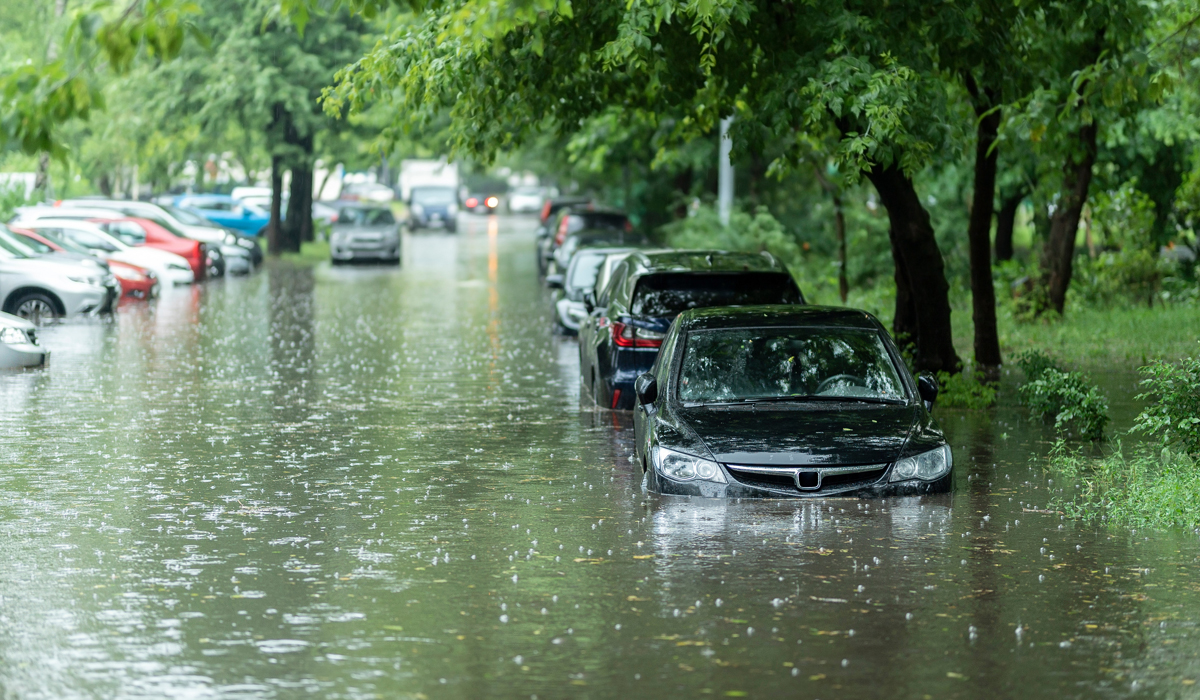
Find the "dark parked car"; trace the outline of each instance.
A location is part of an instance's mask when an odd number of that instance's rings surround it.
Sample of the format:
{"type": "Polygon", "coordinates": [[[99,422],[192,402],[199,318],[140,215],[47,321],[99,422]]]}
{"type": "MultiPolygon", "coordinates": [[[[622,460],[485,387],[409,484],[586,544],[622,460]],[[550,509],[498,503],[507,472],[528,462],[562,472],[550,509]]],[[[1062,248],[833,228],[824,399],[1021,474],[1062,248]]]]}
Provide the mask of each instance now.
{"type": "Polygon", "coordinates": [[[335,264],[355,260],[373,260],[399,264],[401,260],[401,242],[398,224],[391,210],[385,207],[353,204],[340,206],[331,230],[330,241],[331,260],[335,264]]]}
{"type": "Polygon", "coordinates": [[[565,271],[576,252],[590,248],[622,246],[635,247],[646,247],[650,241],[640,234],[627,232],[621,229],[585,229],[569,234],[563,244],[555,249],[550,267],[547,272],[547,285],[552,275],[565,271]]]}
{"type": "Polygon", "coordinates": [[[456,232],[458,207],[456,189],[452,187],[438,186],[421,186],[412,188],[409,201],[409,217],[408,224],[410,232],[422,228],[443,228],[449,232],[456,232]]]}
{"type": "Polygon", "coordinates": [[[635,458],[645,471],[649,488],[662,493],[714,497],[800,497],[906,495],[947,491],[951,487],[953,460],[949,445],[929,412],[939,390],[932,377],[913,379],[885,328],[869,313],[838,307],[762,306],[687,310],[674,321],[654,366],[637,380],[638,406],[635,411],[635,458]]]}
{"type": "Polygon", "coordinates": [[[596,299],[594,294],[584,295],[590,316],[580,325],[580,370],[584,388],[601,407],[630,410],[634,406],[633,386],[635,378],[650,369],[671,322],[681,312],[699,307],[774,304],[803,304],[803,296],[784,266],[768,254],[700,251],[635,252],[626,257],[614,270],[607,286],[596,299]]]}
{"type": "Polygon", "coordinates": [[[536,231],[536,253],[538,261],[539,273],[544,274],[550,258],[553,233],[552,226],[556,224],[558,214],[563,208],[572,207],[583,209],[593,204],[589,197],[574,196],[546,198],[541,210],[539,226],[536,231]]]}
{"type": "MultiPolygon", "coordinates": [[[[566,241],[569,235],[584,231],[610,231],[614,233],[631,233],[633,229],[628,216],[620,210],[596,209],[590,206],[585,209],[569,207],[560,210],[551,228],[553,235],[539,241],[539,250],[544,259],[539,259],[539,271],[546,274],[553,264],[558,250],[566,241]]],[[[565,266],[565,259],[561,264],[565,266]]]]}

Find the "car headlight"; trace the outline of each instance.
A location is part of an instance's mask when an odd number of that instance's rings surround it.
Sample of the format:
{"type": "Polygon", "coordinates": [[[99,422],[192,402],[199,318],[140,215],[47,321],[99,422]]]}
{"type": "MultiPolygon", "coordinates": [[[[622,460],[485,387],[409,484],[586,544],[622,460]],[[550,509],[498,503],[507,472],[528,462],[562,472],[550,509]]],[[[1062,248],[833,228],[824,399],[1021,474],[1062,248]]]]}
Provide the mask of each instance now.
{"type": "Polygon", "coordinates": [[[102,286],[102,279],[95,276],[68,276],[68,279],[77,283],[92,286],[102,286]]]}
{"type": "Polygon", "coordinates": [[[413,214],[417,216],[422,216],[424,213],[424,207],[420,204],[413,204],[411,208],[413,214]]]}
{"type": "Polygon", "coordinates": [[[231,233],[227,233],[224,238],[224,243],[232,245],[238,245],[238,237],[231,233]]]}
{"type": "Polygon", "coordinates": [[[0,343],[9,344],[29,344],[30,341],[24,330],[16,327],[4,327],[0,329],[0,343]]]}
{"type": "Polygon", "coordinates": [[[458,210],[458,205],[452,203],[452,204],[448,205],[447,209],[448,215],[453,216],[457,214],[458,210]]]}
{"type": "Polygon", "coordinates": [[[893,482],[917,479],[931,481],[941,477],[948,473],[952,467],[952,454],[949,445],[944,445],[933,450],[899,460],[893,467],[889,481],[893,482]]]}
{"type": "Polygon", "coordinates": [[[726,480],[718,464],[712,461],[661,447],[655,446],[652,451],[652,458],[655,469],[660,475],[675,481],[703,480],[718,483],[726,483],[726,480]]]}
{"type": "Polygon", "coordinates": [[[167,265],[168,269],[180,271],[190,271],[190,267],[186,265],[172,262],[167,265]]]}

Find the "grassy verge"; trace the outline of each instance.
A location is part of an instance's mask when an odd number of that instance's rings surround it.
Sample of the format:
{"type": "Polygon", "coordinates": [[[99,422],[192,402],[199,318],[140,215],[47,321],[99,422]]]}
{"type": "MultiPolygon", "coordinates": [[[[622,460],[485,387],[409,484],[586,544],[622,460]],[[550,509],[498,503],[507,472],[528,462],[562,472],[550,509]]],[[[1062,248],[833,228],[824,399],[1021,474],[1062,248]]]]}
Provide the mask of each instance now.
{"type": "Polygon", "coordinates": [[[1081,448],[1072,449],[1061,440],[1052,449],[1046,469],[1057,477],[1072,480],[1078,484],[1078,491],[1072,496],[1055,498],[1054,506],[1073,517],[1089,521],[1102,521],[1115,526],[1142,528],[1200,527],[1200,463],[1197,459],[1164,448],[1160,451],[1145,446],[1137,448],[1128,456],[1123,453],[1121,445],[1117,443],[1101,456],[1087,456],[1081,448]]]}
{"type": "Polygon", "coordinates": [[[330,250],[328,241],[315,241],[311,242],[302,243],[301,250],[297,253],[284,253],[279,257],[285,261],[300,264],[314,264],[330,260],[330,250]]]}

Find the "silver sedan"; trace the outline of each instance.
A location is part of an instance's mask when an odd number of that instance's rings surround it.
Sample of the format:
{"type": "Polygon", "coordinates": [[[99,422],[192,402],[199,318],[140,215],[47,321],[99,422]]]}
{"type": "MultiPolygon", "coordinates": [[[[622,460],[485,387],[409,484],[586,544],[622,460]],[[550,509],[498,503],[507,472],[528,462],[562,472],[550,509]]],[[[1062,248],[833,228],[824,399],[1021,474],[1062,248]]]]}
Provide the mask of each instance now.
{"type": "Polygon", "coordinates": [[[29,321],[13,315],[0,312],[0,369],[7,369],[44,366],[49,362],[50,352],[38,344],[36,326],[29,321]]]}

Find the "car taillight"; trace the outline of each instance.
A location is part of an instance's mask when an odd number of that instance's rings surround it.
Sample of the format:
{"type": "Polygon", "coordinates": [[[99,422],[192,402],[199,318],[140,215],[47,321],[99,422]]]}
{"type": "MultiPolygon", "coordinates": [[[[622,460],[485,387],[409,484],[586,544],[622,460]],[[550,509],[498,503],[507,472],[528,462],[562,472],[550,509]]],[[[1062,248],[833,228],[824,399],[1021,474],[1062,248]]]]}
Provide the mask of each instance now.
{"type": "Polygon", "coordinates": [[[555,244],[561,246],[565,239],[569,226],[569,217],[564,217],[561,222],[555,237],[555,244]]]}
{"type": "Polygon", "coordinates": [[[475,197],[469,197],[464,203],[466,207],[472,209],[478,206],[479,200],[475,197]]]}
{"type": "Polygon", "coordinates": [[[614,343],[620,347],[651,348],[657,348],[661,346],[665,334],[640,329],[625,323],[613,321],[611,325],[611,330],[614,343]]]}
{"type": "Polygon", "coordinates": [[[624,227],[625,232],[632,232],[633,230],[632,222],[631,221],[627,219],[625,222],[624,227]]]}
{"type": "Polygon", "coordinates": [[[330,218],[330,222],[335,224],[338,220],[338,214],[334,213],[330,218]]]}
{"type": "Polygon", "coordinates": [[[540,216],[540,220],[543,224],[547,221],[551,213],[551,202],[547,199],[544,203],[541,212],[540,216]]]}

